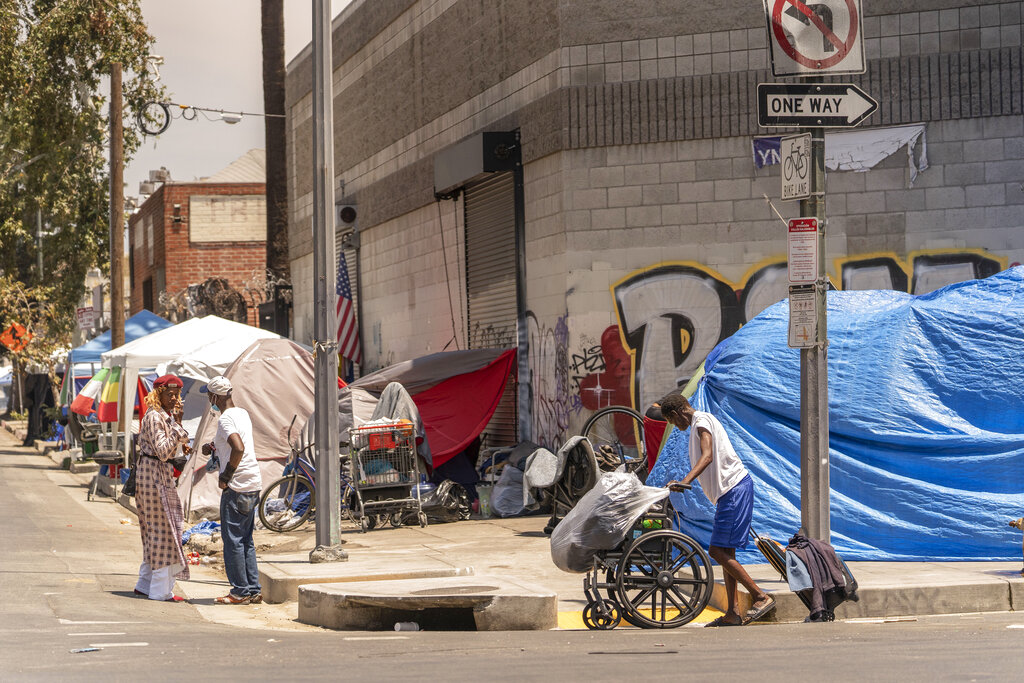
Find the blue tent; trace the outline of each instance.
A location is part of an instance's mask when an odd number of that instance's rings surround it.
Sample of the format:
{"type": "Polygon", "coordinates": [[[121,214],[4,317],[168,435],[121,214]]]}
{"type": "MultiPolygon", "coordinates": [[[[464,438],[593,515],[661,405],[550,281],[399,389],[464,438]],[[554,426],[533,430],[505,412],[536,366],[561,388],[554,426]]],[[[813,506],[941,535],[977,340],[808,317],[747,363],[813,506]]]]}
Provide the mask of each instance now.
{"type": "MultiPolygon", "coordinates": [[[[69,365],[76,367],[76,376],[85,375],[91,376],[94,372],[90,371],[90,363],[98,370],[100,366],[102,353],[111,350],[111,331],[107,330],[93,339],[78,347],[71,350],[69,358],[69,365]]],[[[125,320],[125,343],[129,342],[157,331],[173,326],[171,322],[145,309],[125,320]]]]}
{"type": "MultiPolygon", "coordinates": [[[[856,560],[1020,560],[1020,533],[1007,525],[1024,512],[1024,408],[1021,401],[1024,370],[1024,267],[1019,266],[985,279],[961,282],[919,297],[893,291],[833,291],[828,294],[831,521],[832,543],[845,558],[856,560]]],[[[788,301],[765,310],[713,350],[706,361],[705,374],[691,400],[696,409],[709,411],[720,419],[755,482],[754,528],[785,543],[800,525],[799,351],[787,347],[788,301]]],[[[689,468],[687,432],[672,431],[648,480],[654,486],[682,477],[689,468]]],[[[673,494],[673,501],[686,518],[683,529],[707,544],[715,511],[697,487],[687,494],[673,494]]],[[[751,545],[740,560],[755,561],[758,556],[751,545]]]]}

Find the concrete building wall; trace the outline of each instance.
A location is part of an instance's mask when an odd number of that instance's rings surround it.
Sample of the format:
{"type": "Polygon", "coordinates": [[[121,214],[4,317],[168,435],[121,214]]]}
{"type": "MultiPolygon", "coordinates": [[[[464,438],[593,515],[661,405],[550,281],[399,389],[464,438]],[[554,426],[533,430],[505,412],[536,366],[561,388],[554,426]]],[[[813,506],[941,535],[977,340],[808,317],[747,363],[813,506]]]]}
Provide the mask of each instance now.
{"type": "MultiPolygon", "coordinates": [[[[779,167],[754,168],[752,137],[786,132],[756,126],[756,83],[772,81],[762,7],[757,3],[731,8],[665,0],[526,3],[426,0],[374,4],[357,0],[336,25],[336,38],[360,26],[380,26],[335,57],[336,133],[337,189],[359,206],[362,245],[365,370],[440,349],[452,336],[446,279],[453,284],[451,302],[457,316],[464,311],[462,275],[444,274],[432,183],[434,154],[480,130],[519,130],[525,179],[526,293],[530,372],[534,440],[553,445],[601,406],[645,405],[689,377],[715,343],[786,293],[784,219],[798,214],[796,202],[779,202],[779,167]],[[406,84],[404,69],[424,79],[406,84]],[[492,41],[486,51],[475,41],[481,35],[492,41]],[[385,89],[372,105],[362,100],[385,89]]],[[[879,101],[879,109],[860,129],[923,123],[926,133],[913,149],[913,164],[924,169],[912,180],[907,148],[900,148],[866,172],[837,171],[827,174],[828,262],[837,288],[891,287],[919,293],[1024,261],[1024,157],[1021,1],[880,0],[865,7],[866,74],[840,78],[857,83],[879,101]]],[[[290,181],[297,331],[310,323],[311,276],[298,280],[310,258],[310,110],[308,58],[289,66],[290,181]]],[[[441,205],[451,270],[462,252],[452,252],[463,208],[441,205]]]]}

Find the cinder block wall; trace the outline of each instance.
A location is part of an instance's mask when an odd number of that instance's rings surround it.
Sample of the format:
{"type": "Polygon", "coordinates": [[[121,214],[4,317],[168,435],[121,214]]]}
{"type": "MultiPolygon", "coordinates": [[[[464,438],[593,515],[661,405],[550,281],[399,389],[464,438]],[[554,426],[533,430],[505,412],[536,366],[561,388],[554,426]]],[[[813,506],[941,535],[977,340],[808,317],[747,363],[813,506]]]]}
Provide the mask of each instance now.
{"type": "MultiPolygon", "coordinates": [[[[335,88],[337,191],[358,204],[363,238],[364,322],[368,368],[435,350],[450,338],[450,314],[438,313],[439,300],[448,308],[442,265],[432,190],[433,154],[479,130],[520,130],[526,183],[526,285],[536,441],[554,444],[602,404],[643,404],[689,377],[716,340],[785,294],[785,227],[763,198],[779,196],[778,168],[754,169],[750,138],[778,130],[757,128],[753,92],[757,83],[771,80],[761,4],[725,8],[694,3],[436,0],[355,1],[336,30],[335,88]],[[398,244],[405,238],[418,249],[411,254],[398,244]],[[409,73],[423,77],[399,87],[409,73]]],[[[865,127],[925,123],[929,167],[911,185],[905,149],[865,173],[828,173],[829,271],[838,287],[895,287],[920,292],[1019,262],[1024,246],[1024,142],[1020,88],[1023,2],[877,0],[865,7],[864,31],[868,73],[850,77],[881,103],[865,127]]],[[[308,57],[289,66],[290,181],[297,337],[310,306],[310,112],[308,57]]],[[[773,201],[784,219],[797,213],[797,204],[773,201]]]]}

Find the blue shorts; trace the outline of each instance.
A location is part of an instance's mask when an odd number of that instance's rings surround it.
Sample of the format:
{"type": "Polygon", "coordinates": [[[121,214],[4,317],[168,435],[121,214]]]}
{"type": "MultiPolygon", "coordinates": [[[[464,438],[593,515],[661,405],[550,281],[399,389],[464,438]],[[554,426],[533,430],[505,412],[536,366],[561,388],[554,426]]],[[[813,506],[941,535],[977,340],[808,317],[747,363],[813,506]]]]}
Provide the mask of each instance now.
{"type": "Polygon", "coordinates": [[[709,545],[725,548],[741,549],[747,547],[752,517],[753,503],[753,483],[749,473],[736,485],[718,499],[713,529],[709,545]]]}

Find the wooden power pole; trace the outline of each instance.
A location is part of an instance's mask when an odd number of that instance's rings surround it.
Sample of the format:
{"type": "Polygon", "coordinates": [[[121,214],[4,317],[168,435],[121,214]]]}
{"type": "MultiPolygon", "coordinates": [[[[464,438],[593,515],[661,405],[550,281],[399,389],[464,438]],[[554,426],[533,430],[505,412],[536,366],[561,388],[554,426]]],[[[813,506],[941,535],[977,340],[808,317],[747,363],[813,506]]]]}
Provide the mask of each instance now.
{"type": "Polygon", "coordinates": [[[122,67],[120,63],[113,63],[111,71],[110,137],[110,273],[111,321],[111,348],[117,348],[125,343],[124,330],[124,209],[123,174],[124,170],[123,147],[122,98],[122,67]]]}

